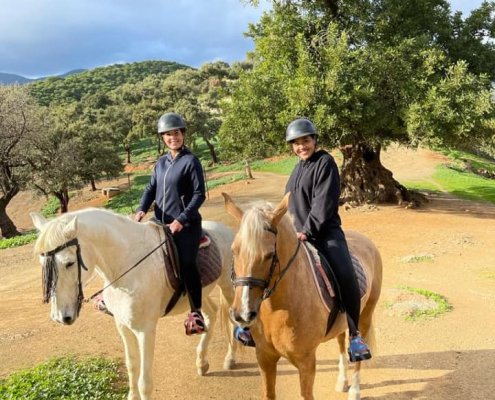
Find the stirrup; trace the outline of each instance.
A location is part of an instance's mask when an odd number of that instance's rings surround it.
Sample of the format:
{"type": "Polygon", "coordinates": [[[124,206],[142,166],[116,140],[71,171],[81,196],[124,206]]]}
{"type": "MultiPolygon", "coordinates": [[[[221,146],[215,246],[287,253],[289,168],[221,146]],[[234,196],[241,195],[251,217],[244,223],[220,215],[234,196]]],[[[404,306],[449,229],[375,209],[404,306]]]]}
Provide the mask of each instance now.
{"type": "Polygon", "coordinates": [[[350,343],[348,351],[349,358],[351,362],[356,362],[371,359],[372,356],[368,346],[364,341],[359,333],[358,334],[350,338],[350,343]]]}
{"type": "Polygon", "coordinates": [[[233,334],[235,339],[241,343],[245,346],[251,347],[255,347],[255,343],[253,339],[249,328],[243,328],[239,326],[235,326],[233,334]]]}
{"type": "Polygon", "coordinates": [[[93,308],[98,311],[100,311],[108,315],[113,316],[113,315],[108,309],[102,295],[100,294],[94,298],[93,308]]]}
{"type": "Polygon", "coordinates": [[[184,323],[185,328],[185,332],[188,336],[196,334],[201,334],[207,331],[206,325],[203,317],[201,312],[196,311],[189,313],[184,323]]]}

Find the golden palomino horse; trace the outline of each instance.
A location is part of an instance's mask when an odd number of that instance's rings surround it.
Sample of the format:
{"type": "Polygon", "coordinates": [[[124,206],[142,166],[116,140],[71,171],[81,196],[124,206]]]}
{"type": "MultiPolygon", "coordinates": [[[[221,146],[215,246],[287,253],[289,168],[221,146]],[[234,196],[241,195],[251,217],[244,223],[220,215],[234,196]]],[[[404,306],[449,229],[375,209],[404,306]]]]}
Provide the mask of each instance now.
{"type": "MultiPolygon", "coordinates": [[[[256,344],[256,354],[261,374],[263,399],[276,399],[275,387],[278,361],[283,356],[299,370],[300,394],[303,399],[313,399],[313,389],[316,367],[316,350],[319,344],[337,337],[340,352],[336,391],[349,391],[348,400],[360,400],[360,362],[356,362],[349,387],[347,376],[347,355],[345,343],[347,325],[346,314],[340,312],[327,334],[328,310],[320,298],[313,276],[308,255],[298,240],[292,221],[287,214],[289,193],[275,208],[267,203],[255,205],[243,212],[228,195],[223,193],[226,209],[240,224],[232,248],[234,258],[232,276],[235,288],[235,295],[230,311],[231,318],[241,327],[249,327],[256,344]]],[[[366,276],[365,292],[362,297],[359,330],[371,347],[374,342],[372,319],[374,310],[380,295],[382,279],[382,262],[378,250],[368,238],[356,232],[345,232],[351,254],[358,259],[366,276]]]]}

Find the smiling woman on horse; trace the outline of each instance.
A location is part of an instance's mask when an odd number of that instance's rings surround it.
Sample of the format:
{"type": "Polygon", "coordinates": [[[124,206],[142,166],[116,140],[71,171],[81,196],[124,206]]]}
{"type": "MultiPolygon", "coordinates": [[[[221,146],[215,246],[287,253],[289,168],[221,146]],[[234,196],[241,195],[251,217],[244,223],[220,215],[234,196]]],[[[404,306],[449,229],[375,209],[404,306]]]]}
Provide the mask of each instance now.
{"type": "Polygon", "coordinates": [[[158,132],[169,151],[158,160],[150,181],[144,191],[135,217],[135,221],[141,221],[154,201],[154,212],[156,220],[168,226],[173,236],[178,253],[181,277],[188,295],[191,311],[184,323],[187,335],[204,333],[206,326],[205,321],[201,311],[202,299],[201,281],[196,262],[202,232],[201,225],[202,218],[199,209],[205,199],[205,187],[203,170],[200,161],[184,144],[186,124],[183,118],[177,113],[169,112],[161,116],[158,122],[158,132]]]}
{"type": "MultiPolygon", "coordinates": [[[[315,245],[329,262],[339,285],[344,308],[347,314],[350,342],[348,352],[351,362],[367,360],[371,358],[371,352],[358,331],[360,308],[360,293],[352,262],[344,233],[341,227],[341,220],[338,212],[340,192],[340,180],[338,168],[333,157],[327,152],[323,150],[317,150],[317,134],[315,126],[309,119],[299,118],[291,122],[286,131],[286,142],[290,144],[294,153],[300,160],[292,172],[286,186],[286,191],[291,193],[289,200],[289,210],[293,217],[297,233],[297,238],[301,241],[308,241],[315,245]]],[[[237,327],[235,333],[235,337],[246,345],[254,345],[249,330],[237,327]]]]}
{"type": "Polygon", "coordinates": [[[315,126],[309,119],[299,118],[291,122],[286,131],[286,141],[290,144],[295,155],[299,157],[299,162],[292,172],[286,186],[286,192],[292,192],[289,201],[289,210],[293,217],[299,241],[309,241],[319,249],[329,262],[339,284],[344,307],[347,314],[349,329],[350,345],[348,351],[351,362],[366,360],[371,358],[370,350],[362,338],[358,330],[360,309],[360,294],[358,284],[344,233],[341,227],[341,219],[339,215],[340,179],[338,168],[333,157],[324,150],[317,150],[317,134],[315,126]]]}

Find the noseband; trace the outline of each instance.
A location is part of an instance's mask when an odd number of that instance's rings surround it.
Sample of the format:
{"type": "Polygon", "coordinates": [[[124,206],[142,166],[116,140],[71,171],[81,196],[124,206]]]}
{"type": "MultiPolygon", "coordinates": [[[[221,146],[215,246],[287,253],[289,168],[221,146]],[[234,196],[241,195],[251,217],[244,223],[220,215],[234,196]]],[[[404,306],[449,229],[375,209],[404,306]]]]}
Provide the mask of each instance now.
{"type": "Polygon", "coordinates": [[[76,252],[77,256],[78,280],[78,302],[77,315],[79,313],[84,297],[81,278],[82,270],[88,270],[83,261],[81,255],[80,246],[77,238],[75,238],[54,249],[40,254],[45,257],[45,261],[43,267],[42,279],[43,287],[43,303],[48,303],[50,299],[54,294],[58,278],[58,271],[55,262],[55,255],[64,249],[71,246],[76,246],[77,248],[76,252]]]}
{"type": "MultiPolygon", "coordinates": [[[[270,297],[274,292],[279,283],[292,264],[296,257],[300,247],[300,242],[298,239],[298,243],[294,253],[287,263],[286,267],[281,270],[275,242],[275,247],[267,279],[262,279],[251,277],[237,277],[234,268],[234,261],[232,261],[232,267],[231,280],[234,287],[242,286],[246,286],[250,288],[256,287],[260,287],[263,291],[262,301],[270,297]],[[279,266],[279,275],[271,288],[270,285],[277,263],[279,266]]],[[[265,230],[277,236],[277,232],[276,228],[270,227],[266,227],[265,230]]]]}

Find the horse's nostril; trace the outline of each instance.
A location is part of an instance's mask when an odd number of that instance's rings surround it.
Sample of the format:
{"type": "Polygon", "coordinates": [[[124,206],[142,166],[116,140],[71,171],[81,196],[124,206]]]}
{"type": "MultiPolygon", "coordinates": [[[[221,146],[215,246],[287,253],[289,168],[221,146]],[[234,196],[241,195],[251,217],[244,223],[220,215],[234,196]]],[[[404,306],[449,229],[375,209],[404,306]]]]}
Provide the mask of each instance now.
{"type": "Polygon", "coordinates": [[[248,321],[252,321],[256,318],[257,314],[257,312],[256,311],[252,311],[248,313],[248,321]]]}

